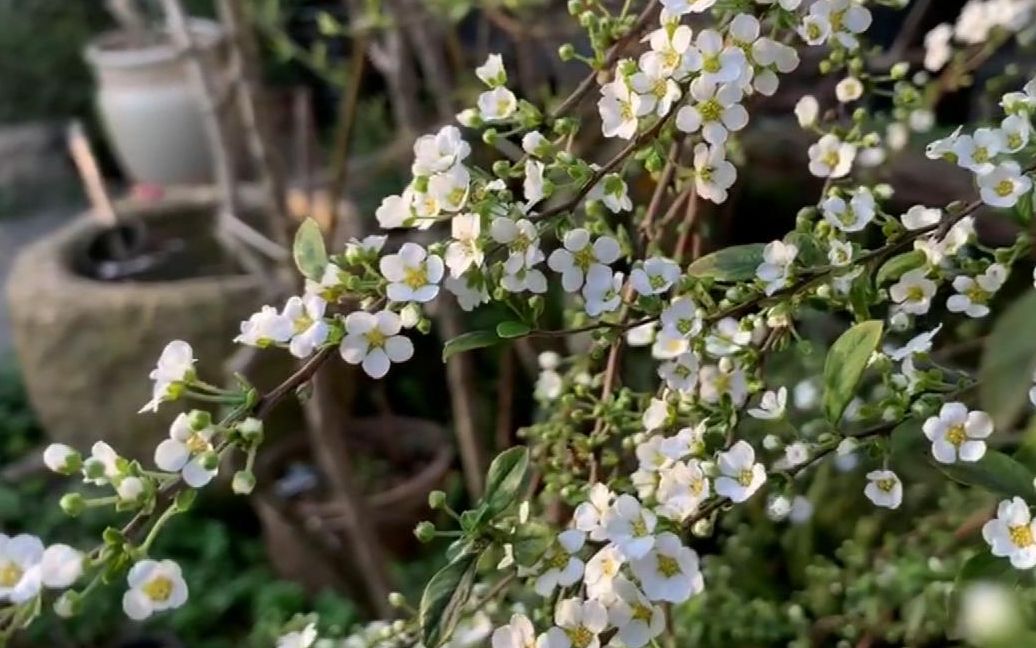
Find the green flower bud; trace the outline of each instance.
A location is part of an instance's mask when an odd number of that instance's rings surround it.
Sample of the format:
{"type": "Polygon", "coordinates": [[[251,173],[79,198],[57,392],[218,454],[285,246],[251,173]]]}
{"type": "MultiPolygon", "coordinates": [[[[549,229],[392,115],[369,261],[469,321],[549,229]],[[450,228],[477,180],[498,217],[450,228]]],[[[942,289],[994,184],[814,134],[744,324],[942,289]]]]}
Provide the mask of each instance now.
{"type": "Polygon", "coordinates": [[[68,493],[61,497],[59,504],[62,510],[68,515],[72,517],[76,517],[81,514],[86,507],[85,501],[82,495],[78,493],[68,493]]]}
{"type": "Polygon", "coordinates": [[[568,61],[575,57],[575,50],[574,46],[570,43],[564,43],[559,47],[558,52],[558,57],[563,61],[568,61]]]}
{"type": "Polygon", "coordinates": [[[893,79],[898,80],[905,78],[909,71],[909,64],[906,62],[899,62],[892,66],[890,70],[890,75],[893,79]]]}
{"type": "Polygon", "coordinates": [[[391,606],[398,609],[403,608],[408,604],[404,595],[398,592],[391,592],[388,596],[388,601],[391,606]]]}
{"type": "Polygon", "coordinates": [[[200,465],[208,471],[215,470],[219,464],[219,457],[214,451],[209,451],[202,455],[200,462],[200,465]]]}
{"type": "Polygon", "coordinates": [[[446,494],[440,490],[434,490],[428,494],[428,506],[433,510],[439,510],[445,505],[446,499],[446,494]]]}
{"type": "Polygon", "coordinates": [[[510,174],[511,166],[509,162],[505,160],[496,160],[492,166],[492,170],[495,175],[500,178],[506,178],[510,174]]]}
{"type": "Polygon", "coordinates": [[[209,412],[201,410],[193,410],[188,413],[188,423],[191,428],[196,431],[200,431],[209,427],[212,423],[212,418],[209,412]]]}
{"type": "Polygon", "coordinates": [[[433,540],[435,536],[436,528],[431,522],[423,521],[416,526],[414,532],[415,537],[422,543],[427,543],[433,540]]]}
{"type": "Polygon", "coordinates": [[[237,429],[243,440],[253,443],[261,442],[263,435],[263,423],[260,419],[253,417],[248,417],[237,424],[237,429]]]}
{"type": "Polygon", "coordinates": [[[73,590],[67,590],[54,602],[53,609],[56,615],[62,618],[71,618],[79,614],[82,608],[81,595],[77,592],[73,590]]]}

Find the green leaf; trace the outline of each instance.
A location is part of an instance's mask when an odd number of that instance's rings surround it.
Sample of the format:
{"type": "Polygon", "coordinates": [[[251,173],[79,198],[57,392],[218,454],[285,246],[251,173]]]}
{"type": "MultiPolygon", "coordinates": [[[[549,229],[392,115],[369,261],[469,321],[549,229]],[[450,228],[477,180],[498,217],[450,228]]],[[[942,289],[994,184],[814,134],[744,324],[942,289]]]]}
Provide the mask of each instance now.
{"type": "Polygon", "coordinates": [[[889,451],[894,466],[900,470],[911,467],[918,464],[918,458],[923,456],[930,444],[923,433],[921,419],[911,418],[899,424],[890,434],[889,451]]]}
{"type": "Polygon", "coordinates": [[[475,579],[478,553],[465,552],[453,559],[449,564],[434,575],[425,587],[419,606],[419,615],[423,644],[430,648],[436,648],[446,642],[452,634],[464,605],[470,596],[475,579]]]}
{"type": "Polygon", "coordinates": [[[517,564],[528,567],[534,566],[542,557],[554,540],[555,533],[548,525],[531,519],[518,527],[512,542],[515,560],[517,564]]]}
{"type": "Polygon", "coordinates": [[[1036,319],[1036,292],[1031,291],[1011,305],[996,322],[986,343],[979,370],[979,399],[983,409],[993,417],[996,427],[1002,429],[1010,426],[1026,405],[1028,392],[1032,385],[1033,372],[1036,367],[1036,337],[1033,333],[1033,323],[1036,319]]]}
{"type": "Polygon", "coordinates": [[[458,336],[447,341],[443,348],[442,357],[444,363],[453,355],[475,349],[489,347],[502,341],[495,331],[482,331],[472,331],[458,336]]]}
{"type": "Polygon", "coordinates": [[[528,476],[529,452],[526,447],[518,446],[506,450],[498,455],[492,462],[487,473],[485,492],[483,499],[486,512],[491,518],[504,510],[514,502],[526,488],[528,476]]]}
{"type": "Polygon", "coordinates": [[[317,223],[312,218],[307,218],[299,227],[294,238],[293,249],[293,258],[298,269],[305,277],[315,281],[320,281],[328,262],[323,236],[317,223]]]}
{"type": "Polygon", "coordinates": [[[1036,475],[1021,463],[1006,454],[993,450],[988,450],[978,462],[958,462],[946,465],[936,464],[941,471],[953,480],[966,485],[980,487],[1005,497],[1018,496],[1028,500],[1035,494],[1033,480],[1036,475]]]}
{"type": "Polygon", "coordinates": [[[496,334],[499,338],[508,339],[519,338],[529,334],[532,328],[523,322],[513,321],[505,321],[498,324],[496,328],[496,334]]]}
{"type": "Polygon", "coordinates": [[[758,243],[728,247],[704,256],[695,261],[687,269],[688,275],[700,278],[710,278],[717,281],[726,282],[746,281],[754,278],[758,267],[763,261],[764,244],[758,243]]]}
{"type": "Polygon", "coordinates": [[[887,282],[896,280],[908,271],[918,268],[924,265],[926,261],[926,256],[921,250],[914,250],[913,251],[895,256],[887,260],[878,270],[875,281],[876,285],[880,286],[887,282]]]}
{"type": "Polygon", "coordinates": [[[872,353],[878,347],[883,331],[883,323],[878,320],[870,320],[854,326],[841,335],[831,347],[825,360],[823,405],[825,414],[829,422],[837,424],[847,406],[852,399],[872,353]]]}

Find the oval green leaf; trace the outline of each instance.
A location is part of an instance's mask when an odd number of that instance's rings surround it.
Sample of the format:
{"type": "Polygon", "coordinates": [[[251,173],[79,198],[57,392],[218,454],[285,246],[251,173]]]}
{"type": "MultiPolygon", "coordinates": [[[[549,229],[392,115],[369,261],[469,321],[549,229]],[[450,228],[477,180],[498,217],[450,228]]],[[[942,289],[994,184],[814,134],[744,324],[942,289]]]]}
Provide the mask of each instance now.
{"type": "Polygon", "coordinates": [[[716,281],[725,282],[746,281],[754,278],[758,267],[763,261],[763,251],[766,245],[759,243],[727,247],[700,258],[688,266],[687,271],[688,275],[701,278],[710,278],[716,281]]]}
{"type": "Polygon", "coordinates": [[[980,487],[1003,497],[1021,497],[1029,501],[1035,493],[1033,480],[1036,475],[1021,463],[1006,454],[993,450],[988,450],[979,462],[959,462],[947,465],[935,464],[941,471],[953,480],[966,485],[980,487]]]}
{"type": "Polygon", "coordinates": [[[466,552],[459,555],[433,576],[424,589],[419,606],[419,618],[423,643],[430,648],[436,648],[448,641],[456,625],[463,607],[470,596],[475,578],[479,553],[466,552]]]}
{"type": "Polygon", "coordinates": [[[876,275],[876,285],[880,286],[887,282],[896,280],[908,271],[919,268],[925,264],[926,260],[925,254],[919,250],[914,250],[909,252],[895,256],[886,261],[879,269],[876,275]]]}
{"type": "Polygon", "coordinates": [[[528,478],[529,452],[526,447],[520,446],[503,451],[492,462],[487,473],[485,492],[483,499],[486,513],[491,518],[508,508],[511,504],[515,502],[526,487],[528,478]]]}
{"type": "Polygon", "coordinates": [[[519,338],[528,335],[531,331],[531,327],[524,323],[517,321],[505,321],[498,324],[496,328],[496,333],[500,338],[507,339],[519,338]]]}
{"type": "Polygon", "coordinates": [[[298,269],[305,277],[318,282],[322,279],[324,271],[328,262],[328,258],[322,234],[318,225],[313,219],[307,218],[300,226],[296,233],[293,244],[293,258],[298,269]]]}
{"type": "Polygon", "coordinates": [[[502,341],[495,331],[471,331],[458,336],[447,341],[443,348],[442,357],[444,363],[453,355],[475,349],[489,347],[502,341]]]}
{"type": "Polygon", "coordinates": [[[1014,302],[996,322],[986,343],[979,370],[979,399],[983,409],[991,415],[997,428],[1004,429],[1011,425],[1026,405],[1028,392],[1032,385],[1033,373],[1036,368],[1036,337],[1033,333],[1033,323],[1036,319],[1036,292],[1031,292],[1014,302]]]}
{"type": "Polygon", "coordinates": [[[837,425],[846,407],[852,399],[872,353],[876,350],[883,332],[883,322],[876,320],[870,320],[854,326],[841,335],[831,347],[825,360],[823,406],[826,417],[833,425],[837,425]]]}

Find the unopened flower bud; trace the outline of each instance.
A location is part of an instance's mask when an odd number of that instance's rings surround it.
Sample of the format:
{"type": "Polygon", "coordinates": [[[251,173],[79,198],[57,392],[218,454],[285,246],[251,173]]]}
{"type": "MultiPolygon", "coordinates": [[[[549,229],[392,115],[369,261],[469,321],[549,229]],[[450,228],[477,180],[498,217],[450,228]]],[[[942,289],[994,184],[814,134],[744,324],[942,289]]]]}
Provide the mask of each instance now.
{"type": "Polygon", "coordinates": [[[429,493],[428,498],[428,506],[433,510],[439,510],[445,505],[446,495],[442,490],[434,490],[429,493]]]}
{"type": "Polygon", "coordinates": [[[53,610],[57,616],[67,619],[76,616],[81,610],[81,597],[79,593],[72,590],[69,590],[62,593],[53,605],[53,610]]]}
{"type": "Polygon", "coordinates": [[[263,423],[260,419],[253,417],[248,417],[237,424],[237,429],[242,438],[246,441],[254,443],[261,441],[263,434],[263,423]]]}
{"type": "Polygon", "coordinates": [[[574,46],[570,43],[565,43],[560,46],[558,50],[558,54],[559,58],[563,61],[568,61],[572,59],[575,54],[575,50],[574,46]]]}
{"type": "Polygon", "coordinates": [[[436,530],[435,525],[427,521],[422,521],[415,527],[414,534],[419,541],[426,544],[434,539],[436,530]]]}
{"type": "Polygon", "coordinates": [[[192,410],[188,415],[188,423],[191,428],[196,431],[200,431],[209,427],[212,423],[212,419],[211,415],[208,411],[198,410],[192,410]]]}
{"type": "Polygon", "coordinates": [[[906,62],[899,62],[892,66],[890,70],[890,76],[895,80],[899,80],[905,78],[909,71],[909,64],[906,62]]]}
{"type": "Polygon", "coordinates": [[[75,517],[81,514],[86,507],[84,497],[79,493],[68,493],[61,497],[59,504],[62,510],[71,517],[75,517]]]}
{"type": "Polygon", "coordinates": [[[63,444],[55,443],[48,446],[43,453],[43,460],[48,469],[56,473],[66,475],[70,475],[79,470],[82,466],[82,457],[75,449],[63,444]]]}
{"type": "Polygon", "coordinates": [[[401,325],[407,329],[412,328],[420,323],[422,316],[421,308],[417,304],[412,303],[408,304],[401,310],[400,315],[401,325]]]}
{"type": "Polygon", "coordinates": [[[247,470],[242,470],[235,473],[232,480],[232,489],[235,494],[242,495],[248,495],[254,490],[256,483],[256,479],[253,473],[247,470]]]}
{"type": "Polygon", "coordinates": [[[712,521],[709,519],[701,519],[694,523],[692,527],[692,532],[695,536],[704,538],[711,535],[713,527],[712,521]]]}
{"type": "Polygon", "coordinates": [[[125,502],[134,503],[138,501],[143,494],[146,487],[140,478],[133,476],[129,476],[120,480],[116,488],[116,491],[120,499],[125,502]]]}
{"type": "Polygon", "coordinates": [[[219,464],[219,457],[214,451],[210,451],[203,454],[200,459],[200,464],[204,469],[209,471],[217,469],[219,464]]]}
{"type": "Polygon", "coordinates": [[[405,607],[407,604],[406,599],[404,595],[398,592],[391,592],[388,596],[388,601],[391,606],[398,609],[405,607]]]}

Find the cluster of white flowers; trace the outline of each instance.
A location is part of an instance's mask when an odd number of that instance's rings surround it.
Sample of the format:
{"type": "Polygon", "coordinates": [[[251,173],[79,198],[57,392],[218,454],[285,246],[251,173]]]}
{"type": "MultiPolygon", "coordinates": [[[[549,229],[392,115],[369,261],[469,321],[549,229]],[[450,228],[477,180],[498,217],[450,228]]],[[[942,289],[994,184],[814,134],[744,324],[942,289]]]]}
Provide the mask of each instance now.
{"type": "Polygon", "coordinates": [[[941,23],[928,32],[924,40],[925,52],[924,67],[930,71],[936,72],[944,68],[952,59],[954,52],[953,41],[967,46],[984,44],[989,41],[995,29],[1011,35],[1029,26],[1036,12],[1036,3],[1031,0],[969,0],[962,9],[955,24],[941,23]]]}
{"type": "Polygon", "coordinates": [[[21,534],[10,537],[0,533],[0,603],[22,604],[38,598],[43,588],[62,590],[68,589],[79,579],[83,572],[84,554],[66,544],[56,544],[46,547],[40,538],[29,534],[21,534]]]}

